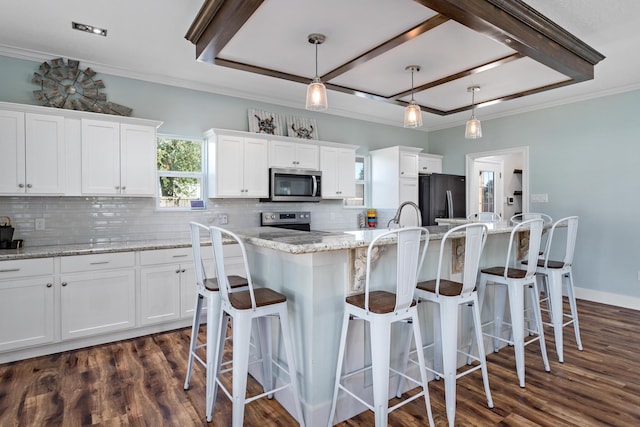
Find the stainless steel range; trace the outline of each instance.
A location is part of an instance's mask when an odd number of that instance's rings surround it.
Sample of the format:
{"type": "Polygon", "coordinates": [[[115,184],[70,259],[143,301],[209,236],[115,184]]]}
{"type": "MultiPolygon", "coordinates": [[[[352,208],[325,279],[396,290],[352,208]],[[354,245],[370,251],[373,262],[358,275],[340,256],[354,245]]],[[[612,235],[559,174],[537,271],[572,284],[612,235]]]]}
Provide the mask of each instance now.
{"type": "Polygon", "coordinates": [[[261,212],[261,226],[265,226],[281,228],[303,231],[310,231],[311,215],[309,211],[289,211],[285,212],[261,212]]]}

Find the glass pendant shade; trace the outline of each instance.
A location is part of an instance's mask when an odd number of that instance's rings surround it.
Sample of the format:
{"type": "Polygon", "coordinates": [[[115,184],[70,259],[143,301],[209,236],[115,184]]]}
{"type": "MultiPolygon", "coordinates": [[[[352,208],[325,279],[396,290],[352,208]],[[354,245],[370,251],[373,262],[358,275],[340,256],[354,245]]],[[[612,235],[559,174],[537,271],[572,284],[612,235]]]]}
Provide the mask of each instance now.
{"type": "Polygon", "coordinates": [[[320,77],[315,77],[313,81],[309,85],[307,89],[306,102],[305,108],[308,110],[319,111],[328,109],[328,104],[326,88],[319,78],[320,77]]]}
{"type": "Polygon", "coordinates": [[[473,114],[471,119],[467,121],[466,125],[465,138],[468,139],[478,139],[482,137],[481,122],[473,114]]]}
{"type": "Polygon", "coordinates": [[[404,128],[416,128],[422,126],[423,122],[422,121],[422,116],[420,107],[412,100],[405,110],[404,119],[404,128]]]}

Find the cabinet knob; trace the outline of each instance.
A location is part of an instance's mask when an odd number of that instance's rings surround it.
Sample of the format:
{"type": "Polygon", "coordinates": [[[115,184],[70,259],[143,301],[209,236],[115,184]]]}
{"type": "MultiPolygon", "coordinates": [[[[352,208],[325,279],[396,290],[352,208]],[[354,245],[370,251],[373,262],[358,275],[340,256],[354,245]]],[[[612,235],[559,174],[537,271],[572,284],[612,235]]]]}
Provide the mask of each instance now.
{"type": "Polygon", "coordinates": [[[27,184],[27,188],[32,188],[32,185],[31,184],[27,184]]]}
{"type": "Polygon", "coordinates": [[[178,269],[174,272],[177,274],[181,273],[180,272],[180,269],[178,269]]]}
{"type": "Polygon", "coordinates": [[[67,282],[63,282],[62,281],[61,286],[65,287],[69,284],[67,282]]]}
{"type": "Polygon", "coordinates": [[[51,288],[53,286],[52,283],[47,283],[46,286],[47,288],[51,288]]]}
{"type": "Polygon", "coordinates": [[[181,273],[185,273],[186,271],[186,269],[182,269],[181,272],[181,273]]]}
{"type": "Polygon", "coordinates": [[[126,190],[126,186],[122,186],[122,188],[121,188],[123,191],[126,190]]]}
{"type": "Polygon", "coordinates": [[[19,184],[18,185],[19,188],[24,188],[25,186],[25,185],[21,183],[19,184]]]}
{"type": "Polygon", "coordinates": [[[402,176],[404,173],[404,171],[402,171],[401,174],[402,176]]]}
{"type": "Polygon", "coordinates": [[[115,186],[115,189],[118,190],[120,189],[120,186],[115,186]]]}

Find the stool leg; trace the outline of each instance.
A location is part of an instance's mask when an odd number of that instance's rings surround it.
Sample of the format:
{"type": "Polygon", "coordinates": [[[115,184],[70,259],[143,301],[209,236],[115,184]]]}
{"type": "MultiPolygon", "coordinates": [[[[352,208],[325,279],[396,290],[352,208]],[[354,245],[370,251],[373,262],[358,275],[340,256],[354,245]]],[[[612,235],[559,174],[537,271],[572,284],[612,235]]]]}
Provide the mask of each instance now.
{"type": "Polygon", "coordinates": [[[516,369],[520,387],[525,387],[525,374],[524,351],[524,293],[523,291],[524,287],[521,283],[514,285],[507,285],[508,291],[511,319],[513,337],[516,363],[516,369]]]}
{"type": "MultiPolygon", "coordinates": [[[[507,289],[506,285],[496,283],[494,287],[494,336],[498,337],[502,337],[502,324],[504,313],[507,289]]],[[[498,352],[499,348],[500,341],[495,338],[493,340],[494,352],[498,352]]]]}
{"type": "Polygon", "coordinates": [[[475,336],[477,341],[478,357],[480,359],[483,381],[488,407],[493,408],[493,403],[489,385],[488,374],[485,350],[484,349],[480,311],[478,304],[477,295],[474,295],[472,308],[473,314],[475,336]]]}
{"type": "Polygon", "coordinates": [[[533,301],[533,307],[537,330],[538,330],[539,340],[544,366],[546,371],[549,372],[550,370],[546,348],[546,344],[544,334],[543,326],[542,322],[540,304],[539,299],[535,298],[536,295],[539,295],[539,291],[537,287],[537,282],[534,282],[531,289],[531,293],[533,301]]]}
{"type": "Polygon", "coordinates": [[[335,414],[340,381],[341,377],[344,354],[346,344],[346,340],[349,322],[350,314],[345,310],[343,318],[342,329],[339,343],[339,347],[335,379],[335,383],[334,388],[333,397],[328,423],[328,427],[332,427],[335,414]]]}
{"type": "Polygon", "coordinates": [[[233,351],[232,412],[232,427],[242,427],[244,418],[244,410],[246,391],[250,345],[251,327],[251,319],[250,314],[240,313],[235,316],[232,330],[233,336],[233,351]]]}
{"type": "Polygon", "coordinates": [[[578,349],[581,351],[583,350],[580,334],[577,306],[575,297],[573,281],[572,276],[572,272],[567,273],[567,293],[571,309],[571,316],[572,316],[575,335],[578,349]]]}
{"type": "MultiPolygon", "coordinates": [[[[444,372],[442,367],[443,359],[443,348],[441,327],[442,323],[440,305],[439,303],[433,310],[434,339],[433,348],[433,371],[440,373],[444,372]]],[[[438,380],[440,379],[440,375],[435,373],[435,379],[438,380]]]]}
{"type": "Polygon", "coordinates": [[[200,316],[201,312],[202,304],[204,297],[198,293],[196,296],[196,302],[195,309],[192,326],[190,343],[189,348],[189,354],[188,363],[184,387],[185,390],[189,389],[190,381],[192,373],[193,364],[194,358],[194,354],[197,344],[197,338],[199,330],[200,322],[200,316]]]}
{"type": "MultiPolygon", "coordinates": [[[[258,337],[260,352],[260,356],[262,360],[262,383],[264,391],[274,390],[274,386],[272,368],[272,351],[271,318],[267,316],[264,316],[257,319],[258,327],[258,337]]],[[[273,394],[269,394],[268,397],[270,400],[273,396],[273,394]]]]}
{"type": "Polygon", "coordinates": [[[216,380],[220,367],[224,345],[225,330],[227,322],[223,321],[226,317],[224,311],[220,308],[220,304],[219,300],[214,301],[214,298],[207,298],[207,326],[206,335],[207,339],[206,352],[206,418],[209,423],[212,419],[213,409],[215,404],[217,387],[216,380]]]}
{"type": "Polygon", "coordinates": [[[563,352],[563,334],[562,321],[563,316],[562,311],[563,311],[562,298],[562,274],[556,271],[550,271],[548,275],[548,280],[549,300],[551,305],[552,319],[556,349],[559,362],[564,363],[563,352]]]}
{"type": "Polygon", "coordinates": [[[388,402],[390,351],[390,323],[388,319],[374,315],[370,321],[371,329],[371,356],[372,364],[373,392],[375,419],[375,427],[387,427],[388,423],[388,402]]]}
{"type": "Polygon", "coordinates": [[[456,406],[456,385],[457,363],[458,322],[458,306],[457,301],[447,298],[441,298],[439,305],[441,324],[442,348],[443,374],[445,393],[446,410],[449,426],[454,426],[456,406]]]}
{"type": "MultiPolygon", "coordinates": [[[[426,369],[426,364],[424,356],[423,346],[418,316],[416,310],[412,316],[412,326],[414,339],[416,343],[417,354],[418,358],[422,384],[427,413],[430,427],[434,426],[434,422],[432,414],[426,369]]],[[[410,332],[408,337],[411,337],[410,332]]],[[[409,338],[409,345],[411,340],[409,338]]]]}
{"type": "Polygon", "coordinates": [[[297,413],[297,420],[300,426],[305,427],[304,419],[298,385],[297,376],[298,375],[295,360],[295,358],[292,346],[292,338],[286,305],[284,305],[279,311],[279,315],[284,346],[287,359],[288,369],[291,383],[290,387],[295,401],[297,413]]]}
{"type": "MultiPolygon", "coordinates": [[[[404,337],[403,343],[401,346],[402,352],[400,355],[400,361],[399,372],[406,374],[407,369],[409,360],[410,349],[412,338],[412,333],[411,329],[407,328],[402,328],[407,330],[404,337]]],[[[396,397],[401,398],[404,381],[404,377],[398,375],[398,383],[396,391],[396,397]]],[[[416,343],[416,352],[420,352],[421,348],[416,343]]],[[[412,319],[412,323],[414,322],[412,319]]]]}

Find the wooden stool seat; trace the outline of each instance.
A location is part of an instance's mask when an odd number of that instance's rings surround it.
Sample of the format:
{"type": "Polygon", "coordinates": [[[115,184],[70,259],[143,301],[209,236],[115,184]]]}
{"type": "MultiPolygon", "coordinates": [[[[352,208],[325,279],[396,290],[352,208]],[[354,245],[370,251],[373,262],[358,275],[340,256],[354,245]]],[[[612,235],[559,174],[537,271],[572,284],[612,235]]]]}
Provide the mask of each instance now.
{"type": "MultiPolygon", "coordinates": [[[[227,277],[231,288],[239,288],[247,285],[248,283],[246,278],[239,276],[235,275],[231,275],[227,277]]],[[[212,292],[219,292],[218,282],[217,278],[206,278],[204,282],[205,289],[212,292]]]]}
{"type": "MultiPolygon", "coordinates": [[[[393,312],[396,304],[396,294],[391,292],[383,291],[374,291],[369,293],[369,311],[378,314],[385,314],[393,312]]],[[[346,303],[364,309],[365,307],[365,294],[358,294],[350,296],[345,299],[346,303]]],[[[414,299],[410,306],[414,306],[416,302],[414,299]]]]}
{"type": "MultiPolygon", "coordinates": [[[[516,268],[510,268],[512,267],[506,269],[506,277],[512,279],[524,279],[527,274],[527,270],[520,269],[516,268]]],[[[481,270],[481,273],[488,274],[493,276],[497,276],[504,277],[505,275],[505,267],[501,266],[496,266],[494,267],[486,268],[481,270]]]]}
{"type": "MultiPolygon", "coordinates": [[[[256,307],[262,307],[275,304],[283,303],[287,301],[286,296],[268,288],[254,288],[254,294],[256,307]]],[[[229,302],[235,309],[242,310],[252,309],[252,305],[250,291],[244,291],[234,292],[229,294],[229,302]]]]}
{"type": "MultiPolygon", "coordinates": [[[[461,294],[463,288],[463,284],[459,282],[452,281],[444,279],[440,279],[439,293],[440,295],[449,296],[456,296],[461,294]]],[[[433,280],[425,281],[418,283],[416,289],[428,292],[436,293],[437,280],[433,280]]]]}

